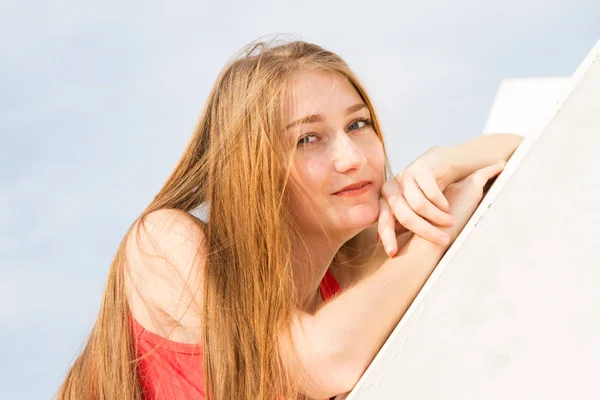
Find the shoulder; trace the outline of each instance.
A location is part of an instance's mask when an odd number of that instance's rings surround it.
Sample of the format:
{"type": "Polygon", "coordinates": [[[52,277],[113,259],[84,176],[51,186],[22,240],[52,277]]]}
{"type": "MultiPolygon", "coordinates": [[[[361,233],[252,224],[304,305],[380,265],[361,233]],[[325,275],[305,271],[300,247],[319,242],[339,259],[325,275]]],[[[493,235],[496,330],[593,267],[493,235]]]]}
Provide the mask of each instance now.
{"type": "Polygon", "coordinates": [[[200,325],[202,296],[202,280],[207,252],[203,224],[187,212],[173,209],[162,209],[153,212],[136,221],[126,240],[126,255],[124,275],[129,307],[132,315],[144,328],[171,340],[189,343],[198,342],[200,325]]]}

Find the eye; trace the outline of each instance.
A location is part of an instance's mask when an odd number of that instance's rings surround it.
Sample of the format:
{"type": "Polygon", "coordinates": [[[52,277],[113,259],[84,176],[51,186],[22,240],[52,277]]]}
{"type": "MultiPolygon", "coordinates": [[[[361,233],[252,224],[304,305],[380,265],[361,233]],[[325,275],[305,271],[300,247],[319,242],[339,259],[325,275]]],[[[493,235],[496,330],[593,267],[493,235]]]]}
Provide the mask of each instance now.
{"type": "Polygon", "coordinates": [[[299,146],[304,146],[309,145],[313,143],[317,140],[317,136],[314,134],[308,134],[304,136],[299,138],[297,144],[299,146]]]}
{"type": "Polygon", "coordinates": [[[371,120],[370,120],[366,118],[362,118],[357,120],[353,122],[348,126],[348,130],[358,130],[366,127],[367,126],[371,126],[372,124],[371,120]]]}

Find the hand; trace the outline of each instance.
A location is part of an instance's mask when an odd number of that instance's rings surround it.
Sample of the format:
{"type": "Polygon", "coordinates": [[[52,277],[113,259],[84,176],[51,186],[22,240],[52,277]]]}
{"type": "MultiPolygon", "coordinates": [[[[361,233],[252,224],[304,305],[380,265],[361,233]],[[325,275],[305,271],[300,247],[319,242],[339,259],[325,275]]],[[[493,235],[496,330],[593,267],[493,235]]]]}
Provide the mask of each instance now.
{"type": "MultiPolygon", "coordinates": [[[[498,175],[503,170],[506,163],[502,160],[492,165],[479,169],[464,179],[448,186],[444,192],[444,198],[449,202],[448,213],[453,219],[454,223],[443,227],[436,227],[430,224],[428,225],[437,232],[444,234],[447,239],[444,243],[440,243],[442,240],[433,242],[443,245],[446,245],[458,235],[480,202],[484,192],[484,187],[488,181],[498,175]]],[[[383,219],[385,226],[378,227],[381,240],[386,252],[390,257],[396,254],[397,250],[397,244],[394,229],[394,225],[390,225],[390,219],[395,225],[395,213],[388,203],[382,199],[380,202],[381,207],[380,214],[380,224],[383,219]]],[[[421,235],[418,235],[428,240],[433,241],[421,235]]]]}
{"type": "Polygon", "coordinates": [[[448,186],[444,193],[450,204],[450,212],[455,218],[455,223],[453,227],[443,229],[450,237],[451,241],[454,241],[466,224],[480,203],[485,192],[484,189],[489,181],[499,175],[503,170],[506,164],[503,160],[492,165],[479,169],[464,179],[448,186]]]}
{"type": "Polygon", "coordinates": [[[397,250],[396,235],[409,230],[426,239],[445,246],[449,241],[449,236],[433,224],[448,227],[453,225],[454,219],[449,213],[449,204],[443,193],[446,188],[452,181],[452,175],[451,166],[437,149],[431,149],[390,180],[383,185],[378,227],[378,233],[387,254],[395,254],[397,250]]]}

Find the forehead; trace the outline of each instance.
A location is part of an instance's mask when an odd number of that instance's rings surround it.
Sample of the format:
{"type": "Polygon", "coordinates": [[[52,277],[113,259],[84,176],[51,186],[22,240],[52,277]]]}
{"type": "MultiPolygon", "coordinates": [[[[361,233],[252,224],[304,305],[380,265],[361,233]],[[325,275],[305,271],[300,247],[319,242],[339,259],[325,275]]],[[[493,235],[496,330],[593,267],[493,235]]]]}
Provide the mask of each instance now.
{"type": "Polygon", "coordinates": [[[345,76],[337,72],[321,71],[299,72],[291,80],[287,93],[284,108],[284,117],[288,122],[312,114],[323,114],[326,118],[329,113],[335,112],[340,110],[344,111],[350,106],[362,102],[362,98],[354,87],[345,76]]]}

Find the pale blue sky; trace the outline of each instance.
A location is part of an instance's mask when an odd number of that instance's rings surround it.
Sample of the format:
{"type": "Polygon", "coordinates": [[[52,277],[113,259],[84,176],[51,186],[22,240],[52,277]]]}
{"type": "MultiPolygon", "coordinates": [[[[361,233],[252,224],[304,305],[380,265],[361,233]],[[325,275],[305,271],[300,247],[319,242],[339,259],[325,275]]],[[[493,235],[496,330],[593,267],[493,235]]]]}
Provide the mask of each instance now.
{"type": "Polygon", "coordinates": [[[187,1],[101,2],[1,0],[0,11],[0,399],[43,399],[52,396],[94,322],[111,258],[126,229],[154,195],[172,169],[190,135],[214,79],[228,58],[249,42],[268,33],[289,33],[336,51],[349,62],[370,91],[381,116],[393,167],[397,170],[430,146],[454,144],[480,134],[500,80],[509,77],[570,75],[600,36],[600,4],[599,0],[413,1],[187,1]]]}

